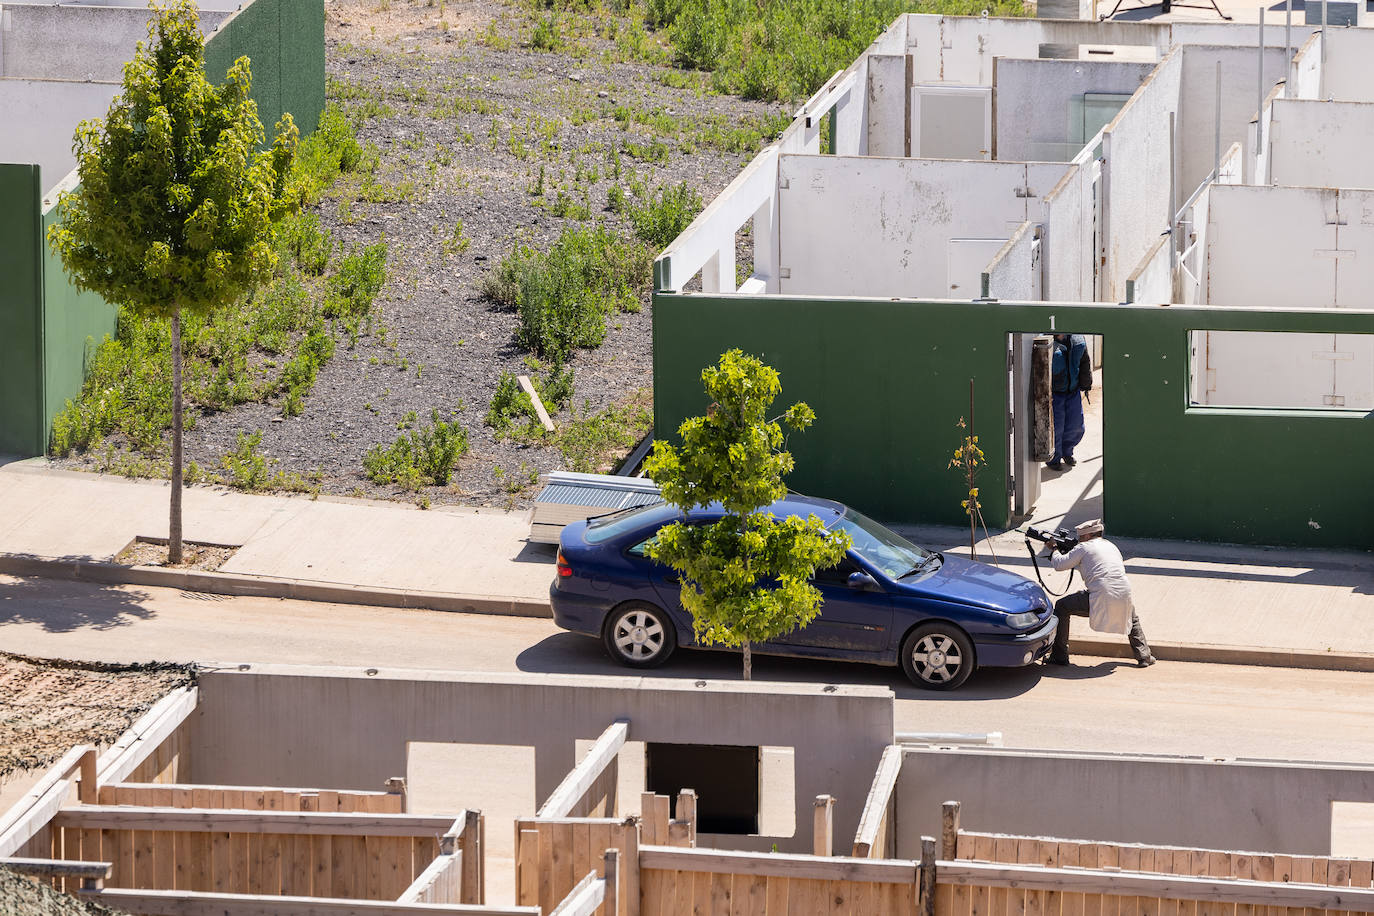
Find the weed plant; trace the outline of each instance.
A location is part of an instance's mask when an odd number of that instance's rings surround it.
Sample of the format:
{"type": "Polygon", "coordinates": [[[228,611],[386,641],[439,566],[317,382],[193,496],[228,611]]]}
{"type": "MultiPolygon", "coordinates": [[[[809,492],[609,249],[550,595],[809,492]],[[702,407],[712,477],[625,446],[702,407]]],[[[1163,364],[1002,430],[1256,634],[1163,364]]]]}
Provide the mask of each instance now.
{"type": "Polygon", "coordinates": [[[641,389],[627,399],[595,414],[575,418],[573,422],[563,425],[554,436],[554,442],[570,470],[588,473],[608,473],[619,460],[652,429],[652,398],[648,389],[641,389]]]}
{"type": "MultiPolygon", "coordinates": [[[[431,414],[432,424],[417,428],[406,428],[391,445],[377,445],[372,447],[363,459],[363,467],[369,479],[378,484],[392,484],[416,493],[425,485],[447,485],[458,460],[469,448],[467,434],[458,421],[442,421],[436,408],[431,414]]],[[[401,425],[409,427],[415,419],[409,413],[401,425]]]]}
{"type": "Polygon", "coordinates": [[[561,364],[575,348],[595,348],[604,341],[606,316],[616,311],[638,311],[641,291],[648,286],[652,254],[648,246],[599,226],[567,228],[546,254],[519,244],[483,282],[484,293],[495,302],[518,312],[517,343],[537,357],[561,364]]]}
{"type": "MultiPolygon", "coordinates": [[[[484,421],[486,425],[492,428],[499,439],[511,438],[521,441],[534,441],[542,438],[544,433],[531,399],[519,384],[516,373],[507,371],[501,375],[484,421]]],[[[539,362],[530,361],[532,370],[529,375],[532,384],[547,410],[554,414],[570,402],[573,392],[573,374],[571,368],[555,366],[546,372],[538,372],[539,362]]]]}
{"type": "MultiPolygon", "coordinates": [[[[368,312],[384,278],[386,247],[381,244],[341,259],[338,276],[318,276],[329,271],[333,246],[313,213],[299,212],[283,219],[275,245],[280,260],[273,279],[244,300],[207,317],[183,316],[185,428],[193,428],[202,409],[223,410],[242,403],[267,401],[280,396],[283,414],[299,415],[321,368],[333,354],[334,342],[328,319],[334,317],[355,330],[368,312]]],[[[97,448],[105,438],[117,434],[131,448],[153,459],[163,454],[163,434],[171,425],[170,334],[167,321],[141,320],[122,308],[116,316],[116,333],[88,351],[84,388],[54,419],[50,450],[59,457],[97,448]]],[[[299,204],[315,203],[334,182],[366,163],[347,118],[332,106],[322,113],[318,129],[303,141],[287,185],[299,204]]]]}
{"type": "Polygon", "coordinates": [[[629,206],[628,217],[638,237],[658,249],[664,248],[683,231],[702,210],[703,204],[700,194],[683,182],[675,186],[660,186],[655,192],[645,195],[640,201],[629,206]]]}

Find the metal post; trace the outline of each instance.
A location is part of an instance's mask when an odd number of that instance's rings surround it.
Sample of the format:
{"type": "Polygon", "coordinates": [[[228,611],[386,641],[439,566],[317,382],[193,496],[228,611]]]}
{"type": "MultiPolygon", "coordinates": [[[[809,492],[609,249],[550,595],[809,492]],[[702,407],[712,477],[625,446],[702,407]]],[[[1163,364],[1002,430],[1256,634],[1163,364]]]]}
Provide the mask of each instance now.
{"type": "Polygon", "coordinates": [[[1168,191],[1168,226],[1171,272],[1177,268],[1177,255],[1176,218],[1177,212],[1175,163],[1176,159],[1174,146],[1175,142],[1175,113],[1171,111],[1168,115],[1169,186],[1168,191]]]}
{"type": "Polygon", "coordinates": [[[1321,0],[1321,18],[1320,61],[1319,84],[1318,95],[1319,99],[1325,100],[1327,48],[1328,9],[1326,0],[1321,0]]]}
{"type": "Polygon", "coordinates": [[[1284,98],[1291,98],[1291,65],[1292,61],[1291,38],[1292,10],[1292,0],[1286,0],[1285,7],[1285,56],[1284,61],[1285,73],[1284,77],[1285,81],[1284,98]]]}
{"type": "Polygon", "coordinates": [[[1222,66],[1219,59],[1216,63],[1214,117],[1214,158],[1213,181],[1219,181],[1220,175],[1219,171],[1221,151],[1221,123],[1222,115],[1221,108],[1222,66]]]}
{"type": "Polygon", "coordinates": [[[1256,141],[1255,156],[1259,159],[1263,135],[1264,72],[1264,40],[1265,10],[1262,5],[1259,9],[1258,35],[1257,44],[1258,57],[1257,66],[1257,102],[1256,141]]]}

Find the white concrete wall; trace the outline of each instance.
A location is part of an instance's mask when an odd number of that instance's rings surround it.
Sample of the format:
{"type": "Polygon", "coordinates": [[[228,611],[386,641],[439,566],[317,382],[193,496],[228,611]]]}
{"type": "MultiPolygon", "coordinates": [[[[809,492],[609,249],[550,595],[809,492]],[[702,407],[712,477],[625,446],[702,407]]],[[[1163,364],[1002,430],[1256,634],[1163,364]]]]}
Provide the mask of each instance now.
{"type": "Polygon", "coordinates": [[[0,108],[6,125],[0,132],[0,161],[39,164],[44,188],[52,188],[76,165],[71,148],[76,125],[83,119],[103,117],[120,89],[118,84],[4,79],[0,83],[0,108]]]}
{"type": "MultiPolygon", "coordinates": [[[[356,669],[254,665],[250,671],[204,671],[199,681],[200,705],[190,721],[191,754],[197,783],[376,789],[389,777],[406,774],[407,742],[485,744],[535,748],[536,804],[545,800],[575,763],[575,740],[596,738],[614,719],[629,719],[631,741],[794,748],[795,837],[776,839],[780,851],[810,851],[814,797],[828,792],[847,802],[835,806],[835,836],[842,841],[855,834],[861,806],[884,748],[893,741],[893,694],[887,688],[542,674],[491,675],[387,669],[370,675],[356,669]]],[[[706,835],[700,844],[767,850],[774,839],[706,835]]],[[[471,790],[461,803],[480,809],[481,791],[471,790]]],[[[487,830],[510,829],[491,823],[487,830]]]]}
{"type": "Polygon", "coordinates": [[[1005,244],[985,270],[988,297],[1016,301],[1028,301],[1039,300],[1041,292],[1040,257],[1036,224],[1028,222],[1021,225],[1005,244]]]}
{"type": "Polygon", "coordinates": [[[1106,282],[1098,292],[1108,301],[1124,301],[1125,282],[1168,226],[1174,204],[1170,200],[1170,177],[1169,116],[1178,110],[1182,72],[1182,49],[1174,49],[1104,132],[1104,178],[1106,182],[1106,282]]]}
{"type": "Polygon", "coordinates": [[[991,85],[993,57],[1029,59],[1044,57],[1078,57],[1079,46],[1151,46],[1162,56],[1170,44],[1169,26],[1134,22],[1082,22],[1067,20],[1028,19],[1008,19],[909,14],[907,18],[907,49],[915,58],[914,81],[920,83],[946,82],[961,85],[991,85]]]}
{"type": "Polygon", "coordinates": [[[861,296],[922,296],[944,298],[976,298],[978,290],[948,291],[949,245],[950,239],[988,239],[1006,241],[1026,219],[1040,219],[1040,199],[1058,180],[1066,167],[1056,164],[783,155],[779,164],[780,291],[787,294],[861,296]]]}
{"type": "MultiPolygon", "coordinates": [[[[1257,22],[1240,23],[1211,21],[1194,22],[1176,22],[1172,24],[1172,40],[1176,45],[1235,46],[1255,48],[1259,39],[1257,22]]],[[[1285,45],[1285,31],[1283,13],[1268,10],[1264,32],[1265,47],[1282,49],[1285,45]]],[[[1312,34],[1319,29],[1301,24],[1302,12],[1296,10],[1288,40],[1294,48],[1298,47],[1312,34]]]]}
{"type": "Polygon", "coordinates": [[[1084,137],[1082,129],[1082,107],[1084,93],[1133,94],[1155,67],[1155,63],[1116,61],[1053,60],[997,58],[994,68],[995,113],[994,132],[994,159],[1015,161],[1070,161],[1097,130],[1093,129],[1084,137]]]}
{"type": "MultiPolygon", "coordinates": [[[[134,4],[114,5],[32,4],[5,2],[3,6],[4,25],[0,30],[0,76],[33,79],[56,79],[120,81],[123,64],[132,57],[136,43],[147,38],[148,8],[134,4]]],[[[240,4],[226,0],[205,0],[200,3],[202,29],[207,35],[240,4]]]]}
{"type": "Polygon", "coordinates": [[[1319,34],[1314,34],[1304,41],[1290,63],[1286,88],[1286,95],[1290,98],[1313,99],[1319,98],[1322,69],[1319,34]]]}
{"type": "Polygon", "coordinates": [[[1168,236],[1162,236],[1156,246],[1128,280],[1128,285],[1126,301],[1146,304],[1169,303],[1174,300],[1170,250],[1168,236]]]}
{"type": "Polygon", "coordinates": [[[1348,101],[1374,102],[1374,81],[1370,74],[1370,63],[1374,58],[1374,29],[1365,28],[1343,29],[1331,28],[1328,33],[1326,59],[1322,67],[1324,71],[1323,91],[1326,98],[1348,101]]]}
{"type": "Polygon", "coordinates": [[[1094,221],[1095,194],[1094,175],[1099,168],[1091,150],[1085,150],[1045,200],[1044,277],[1044,298],[1056,301],[1095,301],[1093,263],[1095,256],[1094,221]]]}
{"type": "Polygon", "coordinates": [[[968,830],[1106,841],[1327,856],[1330,852],[1332,801],[1374,802],[1374,767],[1312,764],[1307,765],[1277,762],[975,749],[907,749],[897,788],[897,855],[918,857],[920,835],[939,836],[942,801],[960,800],[962,826],[968,830]]]}
{"type": "MultiPolygon", "coordinates": [[[[1231,143],[1246,137],[1248,128],[1260,107],[1259,86],[1259,54],[1255,47],[1188,46],[1183,48],[1183,66],[1178,113],[1179,169],[1179,203],[1183,202],[1212,170],[1215,163],[1217,64],[1221,64],[1221,152],[1225,152],[1231,143]]],[[[1273,86],[1285,77],[1285,62],[1280,28],[1280,47],[1267,47],[1264,57],[1264,94],[1268,96],[1273,86]]]]}
{"type": "Polygon", "coordinates": [[[1207,331],[1192,333],[1191,350],[1194,404],[1222,407],[1277,408],[1312,410],[1335,409],[1367,411],[1374,409],[1374,335],[1259,332],[1207,331]]]}
{"type": "Polygon", "coordinates": [[[1374,188],[1374,156],[1370,148],[1374,141],[1374,103],[1283,99],[1273,102],[1267,140],[1268,170],[1266,184],[1320,187],[1374,188]]]}

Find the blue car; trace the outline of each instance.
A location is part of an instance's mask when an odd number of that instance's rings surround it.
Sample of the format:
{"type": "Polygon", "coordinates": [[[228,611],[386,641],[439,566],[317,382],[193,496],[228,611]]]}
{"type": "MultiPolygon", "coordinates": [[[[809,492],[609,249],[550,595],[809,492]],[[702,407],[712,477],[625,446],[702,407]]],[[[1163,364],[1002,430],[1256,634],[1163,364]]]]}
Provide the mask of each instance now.
{"type": "MultiPolygon", "coordinates": [[[[824,597],[818,617],[805,627],[751,648],[765,654],[900,666],[917,687],[946,691],[964,683],[977,667],[1024,667],[1049,652],[1057,624],[1043,588],[1027,579],[986,564],[925,550],[841,503],[790,494],[766,510],[776,517],[817,515],[829,530],[844,530],[854,543],[837,567],[817,571],[813,581],[824,597]]],[[[561,534],[556,576],[549,592],[556,624],[569,631],[600,637],[611,656],[629,667],[648,668],[664,663],[678,647],[696,648],[690,616],[680,604],[680,583],[673,570],[647,557],[647,546],[663,525],[685,518],[677,508],[659,503],[572,523],[561,534]]],[[[707,509],[688,512],[686,521],[712,523],[723,511],[707,509]]]]}

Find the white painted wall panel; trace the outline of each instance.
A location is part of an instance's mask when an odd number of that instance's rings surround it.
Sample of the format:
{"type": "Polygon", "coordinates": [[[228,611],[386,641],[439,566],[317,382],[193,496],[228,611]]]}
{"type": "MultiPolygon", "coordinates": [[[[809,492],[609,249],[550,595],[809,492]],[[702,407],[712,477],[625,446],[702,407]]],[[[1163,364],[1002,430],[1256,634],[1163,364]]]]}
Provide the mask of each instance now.
{"type": "MultiPolygon", "coordinates": [[[[1180,204],[1215,167],[1215,149],[1217,63],[1221,63],[1221,149],[1223,154],[1231,144],[1245,137],[1259,107],[1257,95],[1259,56],[1255,47],[1214,47],[1191,46],[1183,48],[1183,64],[1177,133],[1180,151],[1178,192],[1180,204]]],[[[1279,46],[1267,48],[1264,58],[1265,94],[1286,75],[1281,29],[1277,29],[1279,46]]],[[[1244,29],[1250,33],[1253,41],[1254,29],[1244,29]]]]}
{"type": "Polygon", "coordinates": [[[995,65],[996,112],[994,130],[994,155],[998,160],[1069,161],[1097,131],[1092,129],[1085,137],[1082,115],[1084,93],[1133,93],[1153,70],[1156,64],[1123,61],[1030,60],[999,58],[995,65]]]}
{"type": "MultiPolygon", "coordinates": [[[[30,5],[6,2],[3,6],[9,27],[0,31],[0,76],[31,79],[61,79],[115,81],[121,80],[123,64],[132,57],[136,43],[147,38],[148,9],[129,3],[126,8],[88,5],[30,5]]],[[[207,35],[237,7],[238,3],[201,3],[201,28],[207,35]],[[230,11],[216,11],[214,7],[227,5],[230,11]]]]}
{"type": "MultiPolygon", "coordinates": [[[[1336,237],[1336,250],[1332,255],[1332,268],[1335,274],[1335,303],[1337,307],[1374,309],[1374,190],[1344,188],[1338,191],[1336,237]]],[[[1365,156],[1370,155],[1366,147],[1365,156]]]]}
{"type": "Polygon", "coordinates": [[[1374,407],[1374,335],[1341,335],[1300,333],[1212,331],[1194,334],[1195,403],[1223,407],[1368,410],[1374,407]]]}
{"type": "Polygon", "coordinates": [[[1269,184],[1323,187],[1374,188],[1374,156],[1370,153],[1374,140],[1374,104],[1354,102],[1327,102],[1312,100],[1276,99],[1273,104],[1268,147],[1270,161],[1269,184]]]}
{"type": "Polygon", "coordinates": [[[1275,188],[1228,185],[1212,187],[1206,241],[1205,301],[1215,305],[1246,307],[1332,307],[1336,296],[1335,259],[1319,254],[1337,249],[1336,191],[1304,188],[1275,188]]]}
{"type": "Polygon", "coordinates": [[[905,55],[870,55],[868,59],[868,75],[866,88],[867,150],[870,156],[907,156],[908,129],[907,124],[907,59],[905,55]]]}
{"type": "Polygon", "coordinates": [[[1093,176],[1097,169],[1096,163],[1084,156],[1078,165],[1073,165],[1058,185],[1045,200],[1044,277],[1045,298],[1057,301],[1092,301],[1095,297],[1093,290],[1094,228],[1094,201],[1093,176]]]}
{"type": "Polygon", "coordinates": [[[780,267],[789,275],[779,281],[783,294],[946,297],[949,239],[1007,239],[1024,220],[1040,218],[1041,196],[1060,179],[1064,165],[963,161],[784,155],[779,163],[780,267]]]}
{"type": "Polygon", "coordinates": [[[1041,286],[1039,274],[1040,268],[1040,247],[1036,238],[1035,225],[1029,222],[1022,225],[1015,234],[995,255],[986,268],[988,280],[988,297],[1016,301],[1032,301],[1040,298],[1041,286]]]}
{"type": "Polygon", "coordinates": [[[1314,99],[1319,98],[1319,89],[1322,70],[1320,56],[1320,36],[1315,34],[1304,41],[1290,64],[1286,93],[1289,98],[1314,99]]]}
{"type": "Polygon", "coordinates": [[[41,168],[41,180],[45,189],[55,186],[76,164],[71,148],[76,125],[84,119],[104,116],[112,100],[121,88],[118,84],[27,80],[0,80],[0,112],[4,112],[4,129],[0,129],[0,161],[38,164],[41,168]]]}
{"type": "Polygon", "coordinates": [[[1169,114],[1177,110],[1182,70],[1182,54],[1178,48],[1160,63],[1159,68],[1104,132],[1104,149],[1108,202],[1106,283],[1101,294],[1113,302],[1124,300],[1126,280],[1151,249],[1171,218],[1170,185],[1169,114]]]}
{"type": "Polygon", "coordinates": [[[1327,98],[1349,101],[1374,102],[1374,81],[1370,74],[1370,63],[1374,58],[1374,30],[1366,28],[1330,29],[1327,40],[1328,45],[1324,71],[1324,91],[1327,98]]]}

